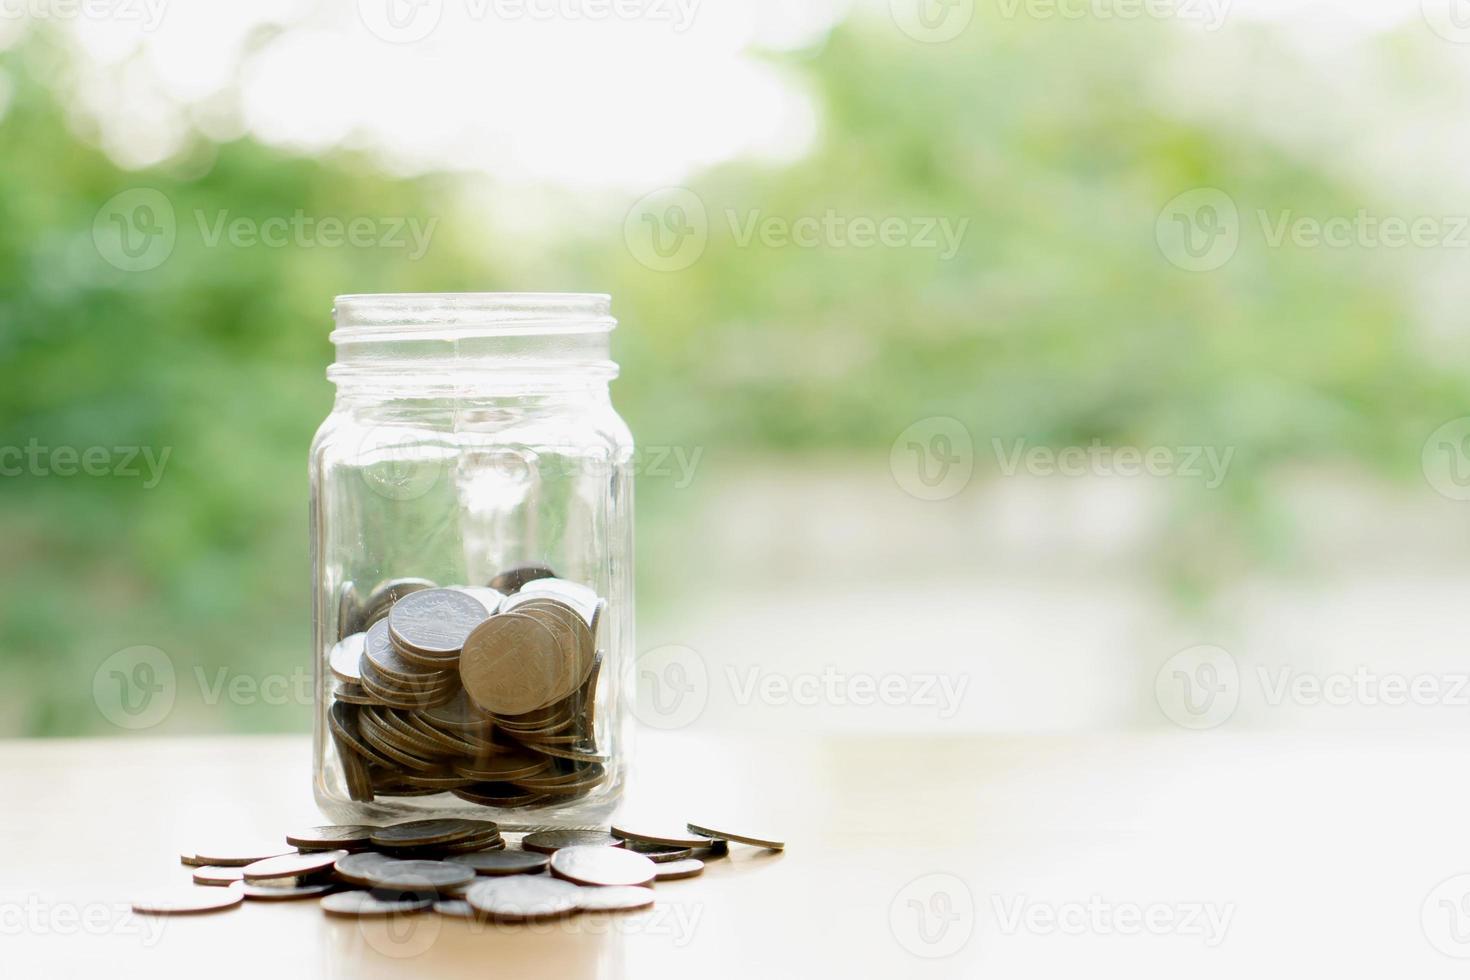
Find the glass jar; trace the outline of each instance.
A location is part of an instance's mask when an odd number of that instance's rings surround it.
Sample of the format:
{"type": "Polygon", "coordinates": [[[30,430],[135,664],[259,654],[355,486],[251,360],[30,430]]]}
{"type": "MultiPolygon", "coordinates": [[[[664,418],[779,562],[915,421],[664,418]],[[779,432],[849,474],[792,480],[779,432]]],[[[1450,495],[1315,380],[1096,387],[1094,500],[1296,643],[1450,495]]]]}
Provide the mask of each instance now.
{"type": "Polygon", "coordinates": [[[606,295],[552,294],[343,295],[335,302],[335,405],[312,442],[310,461],[315,673],[314,792],[319,808],[333,821],[347,823],[431,816],[471,816],[519,826],[603,826],[619,799],[628,762],[631,725],[625,705],[633,650],[633,441],[608,394],[618,366],[609,358],[610,300],[606,295]]]}

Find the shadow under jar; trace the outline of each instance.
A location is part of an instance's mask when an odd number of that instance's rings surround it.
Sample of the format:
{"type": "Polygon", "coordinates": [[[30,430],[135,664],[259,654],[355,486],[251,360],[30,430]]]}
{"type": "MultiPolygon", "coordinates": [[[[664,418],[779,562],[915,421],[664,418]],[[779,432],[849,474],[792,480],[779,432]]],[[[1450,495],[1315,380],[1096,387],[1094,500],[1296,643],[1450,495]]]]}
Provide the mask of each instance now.
{"type": "Polygon", "coordinates": [[[470,816],[529,826],[594,826],[604,824],[619,799],[628,762],[630,722],[624,705],[633,649],[633,441],[608,394],[618,366],[609,359],[610,299],[602,294],[404,294],[340,296],[335,305],[335,405],[315,437],[310,458],[315,670],[314,793],[320,810],[335,822],[383,821],[424,816],[470,816]]]}

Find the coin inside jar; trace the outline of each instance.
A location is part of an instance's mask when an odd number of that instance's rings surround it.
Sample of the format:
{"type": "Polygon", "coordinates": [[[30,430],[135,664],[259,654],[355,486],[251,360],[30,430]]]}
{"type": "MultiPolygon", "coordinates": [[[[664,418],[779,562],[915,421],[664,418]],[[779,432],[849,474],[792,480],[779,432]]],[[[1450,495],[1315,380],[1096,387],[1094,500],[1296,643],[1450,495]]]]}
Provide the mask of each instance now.
{"type": "Polygon", "coordinates": [[[414,653],[435,658],[457,656],[469,634],[491,615],[480,600],[464,592],[453,589],[430,589],[414,592],[395,603],[389,612],[388,619],[391,636],[396,644],[414,653]]]}
{"type": "Polygon", "coordinates": [[[574,665],[564,658],[561,644],[548,628],[531,617],[515,614],[499,614],[484,621],[467,637],[459,661],[460,677],[466,692],[476,705],[495,714],[524,714],[564,697],[575,689],[574,665]]]}
{"type": "Polygon", "coordinates": [[[528,563],[511,568],[498,574],[488,583],[490,587],[502,593],[509,594],[519,591],[526,583],[537,579],[555,577],[555,572],[545,564],[528,563]]]}
{"type": "Polygon", "coordinates": [[[355,683],[360,681],[361,677],[360,663],[366,637],[366,633],[354,633],[339,641],[329,653],[329,668],[336,677],[344,682],[355,683]]]}

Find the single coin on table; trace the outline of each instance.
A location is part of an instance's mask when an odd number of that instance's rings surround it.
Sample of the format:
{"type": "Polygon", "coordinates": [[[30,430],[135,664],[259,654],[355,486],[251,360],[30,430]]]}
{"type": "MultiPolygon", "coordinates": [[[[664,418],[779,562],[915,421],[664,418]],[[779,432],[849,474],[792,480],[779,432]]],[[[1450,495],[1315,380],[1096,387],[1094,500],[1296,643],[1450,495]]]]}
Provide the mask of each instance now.
{"type": "Polygon", "coordinates": [[[286,854],[258,861],[244,867],[242,876],[246,882],[252,882],[283,878],[303,878],[332,871],[338,860],[349,855],[348,850],[340,850],[286,854]]]}
{"type": "Polygon", "coordinates": [[[646,857],[624,849],[593,845],[568,847],[557,850],[551,857],[550,869],[555,876],[583,885],[642,885],[654,881],[658,867],[646,857]]]}
{"type": "Polygon", "coordinates": [[[494,918],[508,920],[538,919],[565,914],[579,908],[579,889],[575,884],[543,876],[510,876],[479,880],[465,892],[465,899],[478,913],[494,918]]]}
{"type": "Polygon", "coordinates": [[[655,894],[652,888],[637,886],[586,886],[579,890],[579,908],[585,911],[624,911],[650,907],[654,904],[655,894]]]}
{"type": "Polygon", "coordinates": [[[397,860],[367,870],[364,875],[374,889],[407,893],[427,892],[438,892],[474,881],[476,871],[466,866],[445,861],[419,860],[397,860]]]}
{"type": "Polygon", "coordinates": [[[552,830],[531,833],[522,838],[521,845],[524,849],[545,854],[550,854],[564,847],[577,846],[593,846],[622,847],[623,841],[602,831],[582,830],[552,830]]]}
{"type": "Polygon", "coordinates": [[[243,868],[237,867],[200,866],[193,871],[192,878],[195,884],[207,886],[228,886],[243,880],[243,868]]]}
{"type": "Polygon", "coordinates": [[[349,854],[338,860],[333,867],[338,878],[349,883],[368,887],[372,880],[369,876],[381,866],[399,859],[376,852],[361,852],[349,854]]]}
{"type": "Polygon", "coordinates": [[[331,893],[341,886],[331,882],[289,886],[246,883],[241,886],[245,898],[252,900],[277,901],[297,900],[321,896],[331,893]]]}
{"type": "Polygon", "coordinates": [[[434,911],[447,917],[468,919],[474,917],[474,910],[463,898],[439,899],[433,905],[434,911]]]}
{"type": "Polygon", "coordinates": [[[330,894],[322,898],[320,904],[324,912],[329,915],[352,917],[379,917],[420,912],[432,908],[434,898],[421,896],[379,895],[369,891],[344,891],[330,894]]]}
{"type": "Polygon", "coordinates": [[[238,844],[219,843],[210,845],[195,852],[191,855],[186,852],[181,858],[182,864],[198,866],[242,867],[264,859],[288,853],[280,843],[238,844]]]}
{"type": "Polygon", "coordinates": [[[471,869],[478,875],[493,876],[524,874],[533,874],[545,871],[550,859],[544,854],[524,851],[498,850],[491,850],[452,856],[444,859],[448,862],[462,865],[471,869]]]}
{"type": "Polygon", "coordinates": [[[657,864],[656,880],[672,880],[693,877],[702,873],[705,867],[704,861],[693,858],[657,864]]]}
{"type": "Polygon", "coordinates": [[[715,829],[715,825],[690,823],[686,825],[690,832],[706,838],[737,842],[773,850],[783,850],[786,846],[785,842],[773,836],[755,836],[750,834],[738,833],[715,829]]]}
{"type": "Polygon", "coordinates": [[[183,886],[156,890],[139,897],[132,902],[133,911],[140,914],[167,915],[179,915],[212,912],[234,907],[240,904],[244,898],[243,889],[238,884],[225,888],[183,886]]]}
{"type": "Polygon", "coordinates": [[[380,847],[424,846],[445,845],[499,831],[494,822],[449,818],[416,820],[379,828],[371,835],[371,844],[380,847]]]}
{"type": "Polygon", "coordinates": [[[659,864],[687,859],[694,857],[694,849],[687,847],[678,847],[629,841],[625,841],[625,845],[628,849],[645,856],[659,864]]]}
{"type": "Polygon", "coordinates": [[[372,834],[380,828],[367,825],[327,825],[302,829],[288,834],[286,838],[287,843],[301,850],[327,850],[344,849],[353,850],[369,846],[372,834]]]}
{"type": "Polygon", "coordinates": [[[612,825],[611,834],[621,839],[642,844],[659,845],[670,847],[689,848],[709,846],[711,842],[707,836],[694,833],[682,827],[655,825],[612,825]]]}

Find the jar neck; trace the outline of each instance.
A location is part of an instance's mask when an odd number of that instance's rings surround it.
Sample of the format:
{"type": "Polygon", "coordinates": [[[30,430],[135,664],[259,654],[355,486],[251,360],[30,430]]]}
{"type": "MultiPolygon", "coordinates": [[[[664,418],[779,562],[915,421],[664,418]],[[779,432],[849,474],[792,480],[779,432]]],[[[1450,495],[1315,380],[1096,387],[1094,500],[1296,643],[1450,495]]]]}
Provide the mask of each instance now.
{"type": "Polygon", "coordinates": [[[610,356],[610,332],[615,326],[606,295],[556,294],[392,294],[338,297],[334,311],[337,328],[331,335],[337,354],[327,376],[337,385],[339,402],[491,401],[532,397],[565,400],[607,398],[607,384],[618,372],[610,356]]]}

